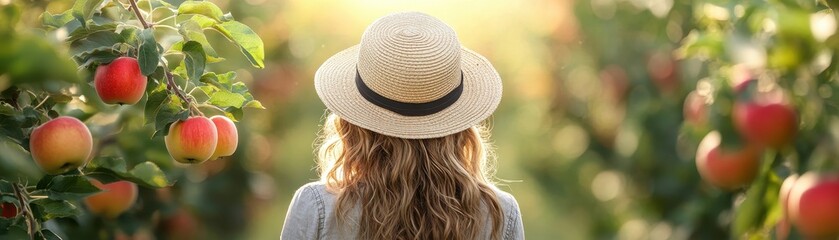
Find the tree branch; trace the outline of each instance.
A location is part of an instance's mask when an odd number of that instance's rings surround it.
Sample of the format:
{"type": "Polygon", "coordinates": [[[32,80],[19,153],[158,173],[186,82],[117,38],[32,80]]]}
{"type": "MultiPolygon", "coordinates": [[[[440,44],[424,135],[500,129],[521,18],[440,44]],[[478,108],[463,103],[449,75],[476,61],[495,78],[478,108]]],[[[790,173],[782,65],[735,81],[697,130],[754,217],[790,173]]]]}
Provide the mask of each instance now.
{"type": "MultiPolygon", "coordinates": [[[[167,84],[167,90],[174,93],[178,97],[186,103],[191,114],[189,115],[199,115],[203,116],[203,113],[201,113],[192,101],[192,99],[185,95],[184,91],[174,82],[173,76],[168,67],[166,63],[162,59],[158,60],[162,63],[165,76],[167,84]]],[[[129,0],[130,6],[131,9],[144,28],[144,29],[148,29],[152,27],[144,18],[141,13],[137,5],[136,0],[129,0]]]]}
{"type": "Polygon", "coordinates": [[[136,0],[129,0],[130,6],[137,18],[140,22],[144,28],[149,29],[147,28],[151,28],[151,25],[146,22],[139,9],[137,5],[136,0]]]}
{"type": "Polygon", "coordinates": [[[190,115],[197,115],[204,116],[202,112],[197,108],[190,98],[186,96],[180,88],[174,81],[173,76],[168,70],[168,66],[163,62],[164,71],[167,82],[167,89],[174,92],[176,95],[187,103],[189,110],[192,114],[190,115]]]}
{"type": "Polygon", "coordinates": [[[22,193],[21,188],[19,184],[12,184],[13,189],[15,194],[19,201],[20,205],[20,214],[24,215],[26,219],[27,227],[27,231],[30,237],[30,239],[35,240],[35,225],[36,223],[34,217],[31,212],[28,205],[26,200],[22,193]]]}

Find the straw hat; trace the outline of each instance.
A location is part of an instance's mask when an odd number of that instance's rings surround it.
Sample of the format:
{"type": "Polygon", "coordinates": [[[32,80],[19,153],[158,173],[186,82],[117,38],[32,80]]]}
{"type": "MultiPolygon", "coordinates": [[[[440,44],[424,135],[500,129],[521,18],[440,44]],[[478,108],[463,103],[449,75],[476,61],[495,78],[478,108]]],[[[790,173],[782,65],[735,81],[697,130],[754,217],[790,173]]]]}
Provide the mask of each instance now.
{"type": "Polygon", "coordinates": [[[489,61],[480,55],[461,46],[454,30],[439,20],[423,13],[407,12],[388,15],[377,20],[366,29],[359,44],[339,52],[325,61],[315,74],[315,88],[320,98],[333,113],[353,124],[385,135],[409,139],[424,139],[441,137],[462,131],[481,122],[491,115],[499,103],[502,93],[502,86],[500,77],[489,61]]]}

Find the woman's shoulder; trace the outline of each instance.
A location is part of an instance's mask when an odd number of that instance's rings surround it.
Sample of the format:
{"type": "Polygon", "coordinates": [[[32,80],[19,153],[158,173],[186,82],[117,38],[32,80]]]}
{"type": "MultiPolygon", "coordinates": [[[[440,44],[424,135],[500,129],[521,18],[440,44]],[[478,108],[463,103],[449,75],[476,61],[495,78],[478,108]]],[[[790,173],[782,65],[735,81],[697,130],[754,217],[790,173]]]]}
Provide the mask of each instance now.
{"type": "Polygon", "coordinates": [[[299,196],[312,199],[317,201],[321,204],[325,204],[329,202],[325,201],[330,199],[334,198],[334,194],[330,193],[327,189],[325,183],[318,181],[314,181],[305,184],[297,189],[294,196],[299,196]]]}
{"type": "Polygon", "coordinates": [[[518,205],[517,201],[514,196],[510,193],[500,189],[498,187],[494,186],[493,185],[493,190],[494,190],[498,200],[505,212],[512,212],[508,210],[515,210],[515,212],[518,212],[518,205]]]}
{"type": "Polygon", "coordinates": [[[524,233],[520,209],[516,199],[513,195],[494,186],[495,193],[500,204],[504,215],[504,223],[502,239],[524,239],[524,233]]]}
{"type": "Polygon", "coordinates": [[[326,187],[324,183],[319,181],[314,181],[305,184],[297,189],[297,192],[304,192],[311,191],[314,193],[319,193],[324,192],[326,191],[326,187]]]}

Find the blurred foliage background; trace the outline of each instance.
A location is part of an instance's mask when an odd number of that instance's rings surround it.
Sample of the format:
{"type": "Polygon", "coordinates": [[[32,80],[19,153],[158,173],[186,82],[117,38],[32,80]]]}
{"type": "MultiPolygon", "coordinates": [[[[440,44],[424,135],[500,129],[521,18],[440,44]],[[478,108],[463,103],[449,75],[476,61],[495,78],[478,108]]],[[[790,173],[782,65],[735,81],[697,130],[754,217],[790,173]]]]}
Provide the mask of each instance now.
{"type": "MultiPolygon", "coordinates": [[[[161,141],[150,141],[151,132],[138,126],[117,138],[121,152],[139,148],[136,158],[153,159],[162,167],[184,169],[173,177],[179,182],[169,190],[140,190],[147,208],[160,204],[165,213],[135,213],[151,215],[160,214],[159,229],[184,228],[191,237],[269,239],[278,238],[291,195],[299,186],[317,179],[312,146],[325,111],[312,86],[312,77],[319,65],[331,55],[358,42],[366,26],[379,17],[395,11],[421,11],[440,18],[454,28],[463,44],[491,60],[504,80],[504,100],[491,121],[498,158],[497,178],[502,189],[514,194],[521,207],[526,234],[529,239],[717,239],[729,237],[734,194],[717,190],[701,182],[693,162],[695,147],[702,134],[683,125],[683,103],[686,95],[709,73],[701,58],[687,58],[678,50],[700,28],[707,29],[712,22],[735,17],[743,6],[725,1],[625,0],[434,1],[212,0],[259,33],[266,46],[265,69],[253,70],[234,48],[217,48],[218,53],[233,60],[207,66],[214,71],[236,71],[240,80],[246,83],[268,110],[248,110],[239,125],[241,144],[234,158],[187,167],[171,164],[161,141]]],[[[19,1],[27,8],[20,16],[28,31],[38,32],[41,12],[59,13],[71,7],[72,1],[19,1]]],[[[0,166],[0,173],[38,174],[26,156],[5,156],[11,164],[0,166]]],[[[814,1],[780,1],[784,4],[814,6],[814,1]]],[[[211,42],[225,41],[220,35],[209,35],[211,42]]],[[[745,1],[753,7],[768,3],[761,1],[745,1]]],[[[790,45],[793,53],[803,45],[790,45]]]]}

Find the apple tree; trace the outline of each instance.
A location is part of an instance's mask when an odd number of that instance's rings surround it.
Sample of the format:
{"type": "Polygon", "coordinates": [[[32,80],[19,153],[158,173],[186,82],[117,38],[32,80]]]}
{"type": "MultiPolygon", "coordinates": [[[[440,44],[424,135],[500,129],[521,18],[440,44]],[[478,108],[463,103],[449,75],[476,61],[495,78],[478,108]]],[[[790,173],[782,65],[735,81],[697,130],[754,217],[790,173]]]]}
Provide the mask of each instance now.
{"type": "Polygon", "coordinates": [[[557,129],[552,147],[566,151],[555,154],[534,154],[545,145],[532,141],[532,161],[522,165],[539,180],[534,185],[557,202],[572,202],[568,211],[557,211],[590,226],[581,232],[590,238],[667,239],[836,239],[839,220],[837,177],[839,170],[837,163],[837,92],[838,54],[836,1],[784,0],[772,1],[758,0],[736,1],[702,0],[698,1],[574,1],[575,24],[557,29],[552,50],[558,55],[553,80],[556,100],[552,102],[550,123],[557,129]]]}
{"type": "Polygon", "coordinates": [[[745,1],[725,3],[716,1],[697,1],[692,3],[698,14],[695,18],[697,26],[682,42],[681,48],[676,51],[679,56],[700,62],[702,76],[685,102],[686,131],[696,140],[701,139],[696,152],[696,166],[702,179],[710,185],[737,195],[732,204],[733,216],[730,223],[732,237],[835,239],[839,234],[839,177],[836,123],[839,116],[837,74],[839,70],[839,38],[836,34],[837,16],[833,10],[839,3],[827,1],[745,1]]]}
{"type": "Polygon", "coordinates": [[[253,68],[264,68],[264,52],[262,40],[252,29],[210,1],[126,0],[77,0],[64,12],[43,12],[39,17],[42,27],[36,29],[26,28],[21,21],[28,3],[0,3],[0,205],[0,239],[110,238],[134,235],[142,229],[154,229],[160,220],[182,222],[189,217],[171,208],[178,181],[189,174],[189,169],[214,164],[235,153],[239,142],[236,121],[243,118],[245,108],[263,109],[262,104],[253,97],[245,84],[236,80],[236,72],[215,72],[212,65],[226,60],[215,49],[236,47],[253,68]],[[228,41],[213,41],[207,33],[217,34],[228,41]]]}

